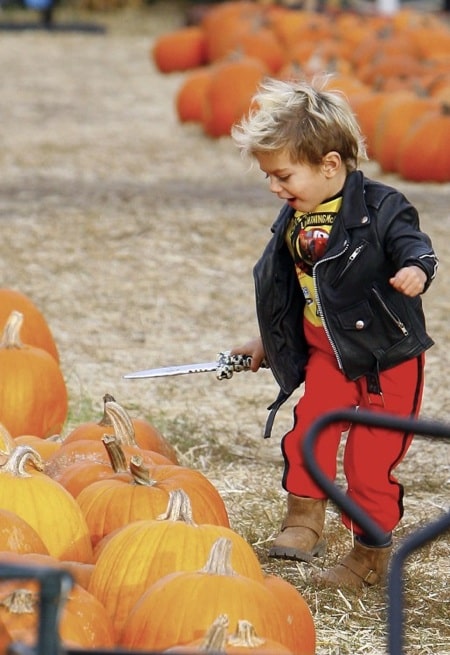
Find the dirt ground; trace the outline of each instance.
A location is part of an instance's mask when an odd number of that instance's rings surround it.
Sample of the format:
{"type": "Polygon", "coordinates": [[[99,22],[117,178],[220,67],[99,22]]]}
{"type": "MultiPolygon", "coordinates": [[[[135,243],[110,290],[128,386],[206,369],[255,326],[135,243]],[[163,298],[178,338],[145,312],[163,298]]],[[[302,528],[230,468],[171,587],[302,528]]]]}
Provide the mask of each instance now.
{"type": "MultiPolygon", "coordinates": [[[[174,97],[183,75],[162,76],[155,69],[148,52],[155,34],[179,24],[179,17],[165,11],[170,3],[153,3],[140,19],[128,14],[86,18],[106,25],[106,33],[29,30],[0,32],[1,87],[0,92],[0,252],[1,286],[16,288],[29,295],[46,315],[58,345],[74,413],[87,396],[100,413],[104,393],[111,393],[122,405],[156,416],[191,417],[193,423],[208,424],[236,459],[223,480],[219,471],[210,472],[233,511],[240,486],[229,479],[234,470],[237,479],[259,461],[278,494],[280,474],[279,438],[291,424],[291,401],[279,412],[272,440],[261,439],[267,406],[278,392],[269,372],[237,374],[230,381],[217,381],[212,374],[151,381],[127,381],[121,375],[140,368],[214,359],[217,353],[240,343],[256,333],[253,299],[252,267],[269,237],[269,226],[280,205],[267,191],[265,181],[257,170],[248,171],[228,137],[214,141],[204,136],[198,126],[179,124],[174,111],[174,97]]],[[[450,421],[450,403],[448,390],[450,297],[447,285],[450,273],[450,184],[415,184],[382,175],[373,161],[365,166],[367,173],[400,187],[420,211],[423,228],[431,235],[441,261],[439,275],[424,299],[429,331],[437,344],[428,353],[423,417],[450,421]]],[[[447,443],[428,440],[413,448],[404,472],[410,495],[406,505],[406,521],[413,524],[416,507],[427,513],[448,507],[449,461],[447,443]],[[414,498],[414,478],[425,471],[431,477],[436,476],[444,483],[430,498],[414,498]]],[[[247,476],[257,495],[260,480],[247,476]]]]}

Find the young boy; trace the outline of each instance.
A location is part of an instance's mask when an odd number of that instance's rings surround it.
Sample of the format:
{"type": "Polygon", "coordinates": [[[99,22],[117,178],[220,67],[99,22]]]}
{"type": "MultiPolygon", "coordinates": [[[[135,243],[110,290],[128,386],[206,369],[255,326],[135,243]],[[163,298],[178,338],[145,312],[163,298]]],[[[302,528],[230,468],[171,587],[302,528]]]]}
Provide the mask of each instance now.
{"type": "MultiPolygon", "coordinates": [[[[325,84],[268,80],[261,85],[250,114],[232,129],[232,138],[243,154],[256,161],[268,180],[269,188],[284,204],[272,228],[273,235],[254,270],[259,336],[231,352],[252,355],[252,370],[256,372],[265,358],[281,390],[273,411],[304,381],[304,393],[295,408],[293,428],[283,437],[282,448],[285,464],[282,484],[287,493],[287,513],[268,555],[307,562],[325,552],[323,532],[327,499],[308,473],[303,462],[301,442],[309,426],[322,414],[336,409],[357,407],[407,416],[418,416],[423,392],[424,351],[434,344],[426,332],[420,296],[436,275],[437,259],[428,236],[420,230],[417,211],[399,191],[365,177],[357,165],[366,155],[363,139],[350,107],[340,93],[325,90],[325,84]]],[[[403,515],[403,489],[392,472],[406,454],[413,435],[359,425],[330,425],[317,439],[316,458],[322,470],[331,480],[336,477],[336,459],[342,433],[348,430],[343,465],[348,487],[347,493],[386,533],[384,545],[375,544],[344,514],[342,523],[357,536],[348,554],[332,568],[319,573],[320,584],[358,588],[379,583],[386,575],[392,544],[392,532],[403,515]]]]}

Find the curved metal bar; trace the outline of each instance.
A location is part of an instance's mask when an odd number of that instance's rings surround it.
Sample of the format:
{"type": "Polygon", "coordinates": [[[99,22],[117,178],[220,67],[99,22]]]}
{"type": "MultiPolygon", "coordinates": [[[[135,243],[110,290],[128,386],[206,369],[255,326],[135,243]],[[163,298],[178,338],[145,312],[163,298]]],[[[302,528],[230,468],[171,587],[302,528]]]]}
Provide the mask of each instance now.
{"type": "Polygon", "coordinates": [[[41,655],[61,655],[61,647],[59,635],[59,622],[61,607],[69,591],[73,585],[73,579],[70,573],[62,569],[46,568],[16,565],[9,563],[0,563],[0,579],[36,579],[40,585],[40,598],[39,623],[36,654],[41,655]]]}
{"type": "MultiPolygon", "coordinates": [[[[314,445],[319,434],[332,423],[341,422],[354,423],[378,427],[384,427],[392,430],[406,432],[427,437],[450,439],[450,426],[444,423],[423,419],[406,418],[385,413],[373,412],[366,410],[343,409],[327,413],[314,422],[305,436],[302,448],[305,460],[305,466],[318,485],[356,524],[377,543],[383,544],[384,533],[377,524],[352,499],[345,495],[335,483],[322,472],[314,455],[314,445]]],[[[388,580],[388,642],[390,655],[403,655],[403,617],[404,607],[403,568],[405,560],[411,552],[419,548],[450,528],[450,510],[440,518],[415,531],[404,539],[392,557],[388,580]]]]}

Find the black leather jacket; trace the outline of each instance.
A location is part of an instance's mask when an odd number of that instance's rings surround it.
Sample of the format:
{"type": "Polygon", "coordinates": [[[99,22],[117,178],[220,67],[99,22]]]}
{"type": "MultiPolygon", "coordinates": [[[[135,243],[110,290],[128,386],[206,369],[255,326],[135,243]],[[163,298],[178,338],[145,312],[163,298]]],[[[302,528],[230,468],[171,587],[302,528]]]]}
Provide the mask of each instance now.
{"type": "MultiPolygon", "coordinates": [[[[314,265],[313,273],[318,305],[326,332],[340,367],[348,378],[355,380],[363,376],[377,380],[379,371],[387,369],[418,355],[434,344],[428,336],[420,297],[410,298],[396,291],[389,283],[389,278],[402,267],[413,264],[421,267],[427,275],[426,289],[436,274],[437,259],[428,236],[420,231],[417,211],[399,191],[366,178],[360,170],[349,174],[344,187],[342,205],[331,230],[325,255],[314,265]]],[[[273,236],[254,268],[257,316],[267,361],[281,389],[278,406],[304,381],[304,369],[309,356],[303,330],[304,299],[294,268],[293,261],[285,242],[285,231],[294,210],[285,204],[272,228],[273,236]]]]}

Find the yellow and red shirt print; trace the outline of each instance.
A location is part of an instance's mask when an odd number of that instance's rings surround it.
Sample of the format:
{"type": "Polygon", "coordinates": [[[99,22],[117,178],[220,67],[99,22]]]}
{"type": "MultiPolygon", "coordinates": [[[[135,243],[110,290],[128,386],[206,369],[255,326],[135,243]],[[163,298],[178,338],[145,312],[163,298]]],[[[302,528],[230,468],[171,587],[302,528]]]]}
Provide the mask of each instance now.
{"type": "Polygon", "coordinates": [[[288,247],[293,257],[295,268],[301,289],[305,298],[305,319],[317,326],[321,326],[322,322],[317,309],[312,273],[314,264],[323,256],[326,250],[329,236],[335,217],[342,204],[342,197],[338,197],[321,204],[312,212],[304,213],[296,210],[289,224],[285,236],[288,247]]]}

